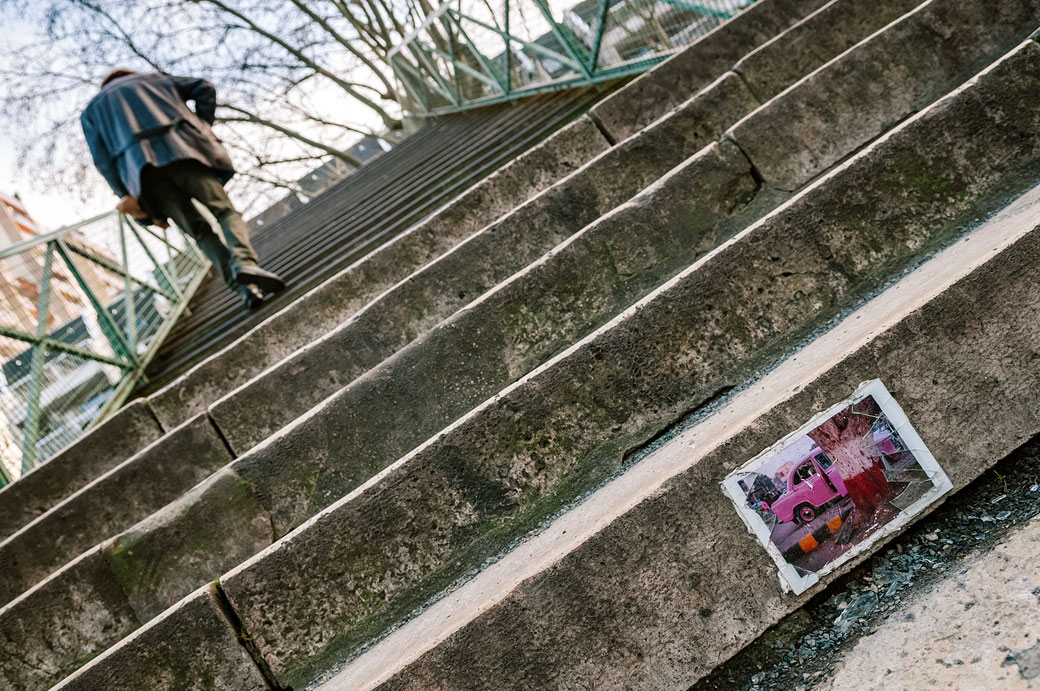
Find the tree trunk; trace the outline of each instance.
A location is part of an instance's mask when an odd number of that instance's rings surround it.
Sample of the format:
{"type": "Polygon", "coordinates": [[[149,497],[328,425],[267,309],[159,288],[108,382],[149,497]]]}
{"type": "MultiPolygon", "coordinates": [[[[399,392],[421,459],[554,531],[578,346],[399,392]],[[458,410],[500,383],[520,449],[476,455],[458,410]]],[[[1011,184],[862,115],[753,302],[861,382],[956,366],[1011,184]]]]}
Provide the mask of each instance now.
{"type": "Polygon", "coordinates": [[[893,495],[893,488],[887,481],[873,442],[872,424],[880,414],[880,409],[871,396],[836,414],[808,434],[832,460],[843,480],[851,501],[864,517],[874,514],[879,507],[893,495]]]}

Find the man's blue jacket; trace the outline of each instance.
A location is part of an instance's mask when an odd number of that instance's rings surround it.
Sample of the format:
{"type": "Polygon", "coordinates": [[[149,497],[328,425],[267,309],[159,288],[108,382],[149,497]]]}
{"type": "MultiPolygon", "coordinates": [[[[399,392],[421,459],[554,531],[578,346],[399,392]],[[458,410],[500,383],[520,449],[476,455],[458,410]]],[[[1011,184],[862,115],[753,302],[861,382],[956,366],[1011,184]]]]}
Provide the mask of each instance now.
{"type": "Polygon", "coordinates": [[[225,184],[235,173],[229,156],[211,130],[216,104],[214,87],[206,80],[156,74],[132,74],[115,79],[104,86],[86,107],[81,117],[81,122],[95,165],[117,195],[141,199],[141,170],[148,165],[159,167],[181,160],[197,160],[213,169],[225,184]],[[187,106],[188,100],[195,100],[195,113],[187,106]]]}

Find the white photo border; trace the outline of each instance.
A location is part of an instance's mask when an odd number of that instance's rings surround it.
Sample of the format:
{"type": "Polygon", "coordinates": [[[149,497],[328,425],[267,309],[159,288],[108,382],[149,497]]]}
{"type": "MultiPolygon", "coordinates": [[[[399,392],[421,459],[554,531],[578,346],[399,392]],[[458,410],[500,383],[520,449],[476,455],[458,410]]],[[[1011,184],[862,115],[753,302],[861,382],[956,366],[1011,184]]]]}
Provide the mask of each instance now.
{"type": "Polygon", "coordinates": [[[722,484],[723,489],[733,502],[739,515],[751,533],[756,536],[778,568],[780,582],[784,591],[799,595],[819,582],[821,578],[866,550],[878,541],[900,529],[925,508],[952,489],[952,483],[939,465],[902,409],[879,378],[860,384],[851,396],[814,416],[807,422],[727,475],[722,484]],[[784,559],[780,551],[770,539],[770,528],[754,510],[747,506],[745,493],[738,481],[778,453],[842,410],[871,395],[913,455],[921,468],[929,475],[933,485],[926,493],[866,539],[827,564],[817,572],[803,574],[784,559]]]}

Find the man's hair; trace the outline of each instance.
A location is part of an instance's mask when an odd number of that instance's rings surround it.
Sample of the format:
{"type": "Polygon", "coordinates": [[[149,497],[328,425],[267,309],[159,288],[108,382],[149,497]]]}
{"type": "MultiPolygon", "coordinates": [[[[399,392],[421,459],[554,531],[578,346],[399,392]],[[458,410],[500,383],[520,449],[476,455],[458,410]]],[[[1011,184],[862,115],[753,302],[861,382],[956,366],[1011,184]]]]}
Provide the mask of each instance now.
{"type": "Polygon", "coordinates": [[[112,81],[119,78],[139,73],[135,71],[127,69],[116,69],[107,75],[101,83],[100,87],[103,87],[112,81]]]}

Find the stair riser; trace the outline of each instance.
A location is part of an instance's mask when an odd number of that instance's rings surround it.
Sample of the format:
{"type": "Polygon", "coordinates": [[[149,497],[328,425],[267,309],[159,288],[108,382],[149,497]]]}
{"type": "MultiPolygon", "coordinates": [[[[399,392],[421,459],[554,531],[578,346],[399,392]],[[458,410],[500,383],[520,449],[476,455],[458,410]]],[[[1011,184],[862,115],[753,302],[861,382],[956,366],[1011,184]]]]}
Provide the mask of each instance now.
{"type": "Polygon", "coordinates": [[[589,112],[616,142],[623,140],[654,121],[664,113],[680,105],[689,94],[700,91],[747,54],[784,31],[825,4],[827,0],[770,0],[754,4],[737,16],[630,83],[620,92],[605,99],[589,112]]]}
{"type": "MultiPolygon", "coordinates": [[[[268,516],[262,507],[253,503],[248,511],[249,519],[242,522],[242,526],[246,528],[245,533],[254,537],[267,533],[262,539],[244,548],[242,552],[231,555],[225,555],[223,548],[218,550],[219,555],[202,554],[197,558],[187,559],[181,554],[176,551],[168,551],[165,544],[178,543],[183,543],[187,531],[182,532],[178,537],[166,537],[177,535],[177,530],[165,530],[166,526],[170,526],[177,521],[171,520],[168,516],[158,520],[162,525],[162,530],[157,529],[154,524],[135,534],[130,540],[126,540],[122,543],[123,551],[115,554],[122,559],[126,554],[126,560],[119,562],[119,568],[115,571],[124,575],[129,572],[151,577],[153,567],[164,571],[159,580],[166,583],[150,583],[140,590],[135,591],[132,582],[127,588],[127,581],[123,581],[124,585],[131,594],[131,598],[138,598],[134,606],[141,617],[147,618],[172,601],[183,589],[183,583],[189,583],[194,574],[208,570],[225,568],[221,565],[226,557],[240,561],[244,555],[252,554],[249,549],[258,549],[270,541],[269,528],[270,516],[268,516]],[[177,567],[166,571],[161,564],[163,560],[177,567]],[[131,544],[141,551],[138,552],[126,547],[131,544]],[[150,548],[155,550],[151,555],[147,554],[150,548]],[[176,587],[170,586],[176,581],[176,587]]],[[[479,495],[474,503],[472,496],[467,497],[463,493],[463,501],[475,506],[483,503],[502,501],[502,495],[501,486],[491,482],[490,493],[475,485],[471,487],[463,486],[463,492],[474,489],[479,495]]],[[[186,502],[179,510],[179,516],[187,516],[185,524],[190,524],[190,520],[202,520],[202,524],[209,524],[213,526],[219,513],[206,514],[197,508],[204,505],[197,502],[186,502]]],[[[873,266],[865,267],[858,265],[851,268],[847,273],[850,280],[854,283],[853,279],[869,281],[874,270],[873,266]],[[857,272],[862,272],[862,276],[854,276],[857,272]]],[[[527,484],[527,489],[536,493],[546,489],[545,485],[539,486],[543,479],[537,479],[538,472],[545,468],[538,468],[536,463],[535,472],[530,476],[536,480],[527,484]]],[[[594,470],[582,478],[578,478],[578,482],[564,491],[566,493],[580,487],[583,482],[595,482],[599,470],[594,470]]],[[[838,294],[841,300],[856,292],[845,286],[827,286],[838,294]]],[[[458,475],[459,466],[445,472],[445,466],[434,467],[434,474],[440,471],[443,477],[458,475]]],[[[491,506],[492,513],[485,512],[486,506],[480,506],[480,520],[486,517],[495,518],[491,514],[500,507],[491,506]]],[[[337,655],[342,648],[341,641],[330,649],[322,652],[322,656],[328,654],[331,650],[333,655],[337,655]]],[[[538,509],[552,508],[548,506],[563,496],[563,494],[558,494],[550,497],[550,501],[541,505],[538,509]]],[[[417,591],[408,594],[408,596],[416,595],[423,596],[422,588],[427,584],[422,584],[417,591]]],[[[505,490],[505,502],[513,502],[513,497],[509,495],[512,490],[505,490]]],[[[984,186],[990,182],[974,180],[970,185],[980,185],[984,186]]],[[[988,151],[986,156],[1009,156],[1005,154],[988,151]]],[[[194,500],[199,500],[199,497],[210,495],[203,491],[194,496],[194,500]]],[[[264,501],[269,502],[271,494],[261,492],[264,501]]],[[[757,325],[764,330],[769,330],[774,325],[757,325]]],[[[911,247],[911,250],[919,250],[928,244],[911,247]]],[[[637,437],[643,435],[643,430],[631,433],[637,437]]],[[[580,453],[580,443],[571,446],[580,453]]],[[[453,459],[444,462],[450,464],[456,463],[458,459],[453,459]]],[[[317,645],[321,646],[322,637],[329,634],[319,636],[317,645]]],[[[978,193],[979,189],[970,189],[971,194],[978,193]]],[[[459,491],[458,485],[451,488],[451,491],[459,491]]],[[[741,142],[739,133],[738,131],[736,135],[737,142],[741,142]]],[[[465,535],[461,535],[463,543],[467,539],[465,535]]],[[[779,321],[785,316],[781,314],[777,317],[779,321]]],[[[525,369],[521,367],[518,371],[520,375],[525,369]]],[[[510,373],[510,377],[515,377],[518,373],[510,373]]],[[[593,427],[597,426],[597,421],[593,419],[593,427]]],[[[284,548],[280,553],[270,553],[272,554],[285,554],[284,548]]],[[[353,636],[356,632],[349,632],[347,636],[353,636]]],[[[275,653],[274,658],[279,661],[279,655],[275,653]]],[[[311,665],[314,660],[308,660],[306,664],[311,665]]],[[[589,379],[582,374],[582,381],[589,379]]],[[[961,183],[957,181],[953,182],[954,186],[961,183]]],[[[992,160],[984,160],[984,163],[990,163],[992,160]]],[[[336,439],[331,439],[332,444],[336,443],[336,439]]],[[[883,242],[883,246],[887,248],[887,242],[883,242]]],[[[392,513],[396,509],[392,508],[388,510],[392,513]]],[[[928,238],[929,242],[937,238],[928,238]]],[[[903,260],[891,260],[897,263],[903,260]]],[[[501,528],[497,522],[495,528],[501,528]]],[[[312,652],[308,651],[306,655],[310,656],[312,652]]],[[[665,415],[672,414],[665,410],[665,415]]],[[[440,573],[439,578],[443,577],[444,573],[440,573]]],[[[294,443],[289,441],[287,447],[294,443]]],[[[323,482],[326,478],[315,482],[323,482]]],[[[948,185],[948,180],[942,182],[948,185]]],[[[644,425],[650,424],[644,420],[644,425]]],[[[494,543],[494,538],[488,542],[494,543]]],[[[375,625],[382,625],[377,621],[375,625]]],[[[564,430],[565,435],[569,430],[564,430]]],[[[1014,180],[1009,186],[1013,186],[1014,180]]],[[[921,240],[918,236],[915,240],[921,240]]],[[[525,472],[530,468],[524,468],[525,472]]],[[[330,487],[327,483],[324,487],[330,487]]],[[[508,529],[513,530],[514,526],[508,529]]],[[[856,285],[857,290],[860,285],[856,285]]],[[[217,496],[216,492],[212,496],[217,496]]],[[[218,506],[214,501],[214,506],[218,506]]],[[[458,480],[457,476],[454,480],[458,480]]]]}
{"type": "Polygon", "coordinates": [[[796,92],[774,100],[733,129],[733,134],[768,185],[786,190],[795,190],[848,156],[848,139],[867,140],[904,119],[934,99],[934,93],[946,93],[985,66],[993,55],[1008,51],[1040,23],[1037,3],[1026,0],[1004,3],[931,1],[915,11],[916,21],[899,21],[872,38],[873,51],[854,50],[843,56],[830,69],[812,74],[799,84],[796,92]],[[775,145],[781,140],[802,154],[794,156],[775,145]]]}
{"type": "MultiPolygon", "coordinates": [[[[852,344],[834,339],[831,351],[813,356],[814,345],[796,356],[818,364],[805,379],[762,380],[742,403],[734,400],[731,430],[713,426],[714,437],[694,429],[657,453],[684,458],[682,472],[540,574],[522,583],[507,598],[380,687],[383,691],[560,688],[687,688],[869,555],[882,549],[886,538],[799,597],[780,592],[774,563],[741,521],[719,485],[728,473],[822,410],[848,396],[863,381],[881,377],[955,485],[963,487],[1040,431],[1040,366],[1040,297],[1040,230],[1039,226],[944,293],[872,338],[859,327],[864,342],[847,354],[852,344]],[[747,412],[763,413],[746,427],[747,412]],[[524,637],[524,654],[517,655],[518,636],[524,637]]],[[[366,689],[365,679],[355,677],[346,688],[366,689]]]]}
{"type": "MultiPolygon", "coordinates": [[[[385,281],[385,268],[412,253],[406,252],[367,275],[354,266],[316,289],[313,295],[287,309],[152,397],[165,429],[173,429],[234,388],[242,385],[271,365],[324,334],[328,323],[340,323],[390,284],[385,281]]],[[[609,146],[589,120],[584,117],[473,189],[430,221],[438,234],[479,227],[484,212],[506,213],[517,189],[541,190],[609,146]]],[[[8,536],[57,503],[163,434],[150,412],[136,444],[131,428],[142,423],[137,420],[111,424],[124,432],[100,444],[103,452],[94,451],[88,436],[49,462],[50,471],[34,473],[0,492],[0,540],[8,536]]],[[[665,91],[669,99],[652,99],[640,109],[639,123],[624,124],[624,116],[613,116],[616,141],[638,130],[681,102],[680,96],[702,88],[741,55],[819,6],[819,1],[761,0],[752,9],[711,34],[713,43],[734,45],[732,59],[727,51],[718,63],[719,72],[704,71],[705,61],[693,46],[689,56],[667,68],[676,74],[689,73],[685,92],[672,80],[665,91]]],[[[718,52],[718,48],[709,48],[703,55],[718,52]]],[[[141,401],[131,408],[144,409],[141,401]]],[[[104,426],[92,433],[96,439],[104,426]]]]}
{"type": "MultiPolygon", "coordinates": [[[[209,527],[208,521],[224,502],[225,498],[222,491],[208,487],[197,492],[196,506],[171,519],[172,523],[178,525],[178,529],[160,531],[153,535],[157,541],[153,551],[149,552],[139,546],[136,553],[141,561],[135,566],[141,567],[140,562],[152,561],[173,555],[169,560],[179,566],[202,563],[201,569],[216,573],[236,563],[241,560],[234,549],[226,550],[218,546],[215,551],[220,552],[218,559],[226,559],[222,568],[204,555],[197,561],[188,556],[180,556],[178,551],[166,552],[164,543],[172,541],[183,543],[186,535],[191,535],[191,525],[198,524],[204,527],[209,527]]],[[[154,582],[146,577],[143,584],[138,584],[137,593],[151,593],[152,599],[148,603],[148,596],[138,597],[138,610],[156,611],[180,595],[186,581],[178,577],[176,569],[167,580],[161,578],[154,582]]],[[[673,118],[671,122],[657,129],[658,133],[686,140],[690,147],[688,130],[696,121],[697,109],[685,109],[681,117],[673,118]]],[[[734,100],[746,99],[746,95],[731,74],[724,85],[720,85],[720,92],[734,100]]],[[[77,653],[88,656],[92,648],[88,645],[79,647],[73,645],[62,651],[64,665],[77,658],[77,653]]],[[[267,518],[262,508],[251,515],[261,526],[267,518]]],[[[145,576],[164,571],[151,563],[144,570],[145,576]]],[[[121,573],[134,573],[135,565],[121,565],[121,573]]],[[[697,107],[719,106],[718,102],[705,101],[697,107]]],[[[626,149],[629,154],[637,153],[640,148],[637,144],[626,149]]],[[[133,550],[122,549],[119,554],[133,557],[133,550]]],[[[267,537],[261,529],[259,545],[263,546],[267,537]]],[[[735,116],[725,116],[726,120],[734,120],[735,116]]],[[[134,544],[136,536],[128,541],[134,544]]],[[[32,609],[30,596],[28,610],[32,609]]],[[[241,525],[249,521],[239,521],[241,525]]],[[[671,156],[675,156],[674,152],[669,152],[671,156]]]]}
{"type": "Polygon", "coordinates": [[[215,404],[210,411],[239,456],[459,309],[469,301],[510,276],[595,219],[626,200],[706,145],[759,104],[743,83],[746,78],[760,90],[779,92],[826,61],[919,4],[917,0],[902,0],[881,6],[865,0],[836,0],[800,24],[790,37],[785,33],[741,62],[743,79],[731,73],[644,130],[600,156],[429,265],[322,339],[282,361],[279,365],[215,404]]]}
{"type": "MultiPolygon", "coordinates": [[[[737,76],[730,74],[709,91],[633,140],[601,156],[573,175],[552,195],[542,195],[457,249],[394,293],[406,293],[395,300],[385,298],[337,331],[214,407],[211,412],[232,450],[245,450],[301,414],[353,378],[385,358],[414,337],[415,322],[429,321],[427,329],[463,306],[455,292],[477,295],[536,259],[578,229],[631,196],[698,149],[756,106],[737,76]],[[392,335],[392,328],[399,323],[403,342],[388,344],[377,340],[392,335]]],[[[171,432],[157,445],[85,488],[0,546],[1,603],[10,600],[86,549],[126,529],[179,496],[232,459],[212,429],[201,439],[196,438],[208,425],[205,412],[194,419],[200,424],[171,432]]]]}
{"type": "Polygon", "coordinates": [[[28,599],[24,596],[0,608],[0,688],[23,691],[42,691],[49,688],[99,652],[116,643],[143,624],[130,607],[99,546],[62,568],[60,573],[38,585],[28,599]]]}
{"type": "MultiPolygon", "coordinates": [[[[41,468],[0,492],[0,540],[7,537],[80,488],[157,439],[163,431],[156,421],[156,414],[170,430],[190,419],[216,400],[307,343],[324,335],[328,324],[340,323],[399,277],[438,252],[435,238],[461,237],[484,221],[508,212],[518,192],[543,189],[609,147],[589,118],[581,118],[467,193],[425,223],[426,236],[412,238],[413,245],[398,247],[395,242],[370,257],[378,260],[370,267],[361,262],[316,289],[313,296],[291,306],[151,398],[156,413],[149,412],[145,401],[137,401],[41,468]],[[404,273],[387,268],[398,262],[407,268],[404,273]]],[[[819,3],[761,0],[746,13],[710,34],[714,47],[688,47],[689,57],[669,68],[677,74],[687,70],[687,91],[681,92],[674,83],[668,86],[669,101],[657,100],[641,109],[641,117],[651,117],[645,124],[665,113],[670,106],[682,104],[676,97],[706,86],[720,72],[705,72],[705,56],[717,53],[721,44],[732,43],[732,50],[716,63],[721,72],[738,57],[809,12],[819,3]]],[[[422,329],[436,317],[416,327],[422,329]]]]}
{"type": "Polygon", "coordinates": [[[921,4],[921,0],[889,0],[884,3],[838,0],[828,3],[801,22],[742,58],[734,68],[743,78],[759,100],[768,101],[799,80],[814,71],[831,57],[839,54],[921,4]],[[834,27],[832,31],[819,31],[820,26],[834,27]]]}
{"type": "MultiPolygon", "coordinates": [[[[444,318],[464,305],[466,297],[481,293],[540,256],[581,227],[621,203],[720,134],[727,126],[758,106],[739,77],[730,72],[709,88],[632,138],[606,152],[432,264],[335,331],[211,408],[224,436],[237,453],[244,452],[444,318]]],[[[51,533],[55,520],[62,520],[69,510],[56,512],[51,521],[20,541],[22,561],[12,563],[25,573],[11,579],[8,600],[87,547],[122,530],[163,505],[140,500],[119,515],[118,523],[102,513],[77,510],[89,498],[81,497],[75,512],[79,526],[56,550],[38,549],[48,540],[70,531],[51,533]]],[[[814,35],[826,36],[835,46],[851,45],[869,30],[863,23],[830,13],[809,20],[814,35]]],[[[611,315],[660,282],[666,274],[656,272],[637,295],[614,295],[611,315]]],[[[167,502],[195,483],[164,483],[167,502]]],[[[710,248],[735,227],[700,244],[685,236],[681,241],[685,246],[710,248]]],[[[696,257],[671,251],[673,273],[696,257]]],[[[451,420],[433,418],[413,432],[435,431],[451,420]]],[[[898,14],[899,7],[871,14],[875,26],[898,14]]],[[[91,499],[107,505],[111,497],[104,491],[118,482],[108,482],[91,499]]],[[[549,342],[568,342],[577,336],[561,330],[549,342]]],[[[475,402],[495,391],[475,389],[470,392],[475,402]]],[[[628,272],[627,266],[610,267],[605,275],[628,272]]],[[[853,9],[867,3],[845,0],[843,4],[853,9]]],[[[657,257],[658,269],[666,268],[667,260],[657,257]]],[[[616,241],[607,241],[609,252],[616,252],[616,241]]],[[[528,364],[511,368],[522,372],[534,365],[528,364]]],[[[404,450],[390,450],[383,455],[400,455],[404,450]]],[[[127,474],[132,474],[139,465],[124,468],[127,474]]]]}
{"type": "MultiPolygon", "coordinates": [[[[708,175],[700,181],[697,167],[674,170],[655,187],[587,229],[526,272],[519,274],[333,397],[284,432],[235,462],[240,473],[256,486],[275,517],[277,531],[282,535],[422,442],[462,414],[613,316],[726,237],[717,217],[697,218],[701,212],[686,204],[688,196],[730,200],[730,213],[747,199],[748,191],[737,183],[708,175]],[[687,228],[685,237],[675,226],[687,228]]],[[[845,62],[894,63],[891,75],[880,68],[870,90],[896,89],[923,98],[940,80],[929,63],[916,89],[908,85],[906,54],[933,49],[933,43],[948,40],[927,31],[940,15],[940,26],[970,1],[941,0],[909,16],[891,28],[906,36],[906,24],[927,38],[891,57],[891,46],[882,33],[802,83],[810,96],[795,88],[778,100],[804,101],[827,88],[826,74],[834,75],[835,87],[846,80],[845,62]]],[[[741,132],[756,135],[773,127],[765,117],[774,109],[767,105],[746,118],[733,135],[742,147],[741,132]]],[[[880,133],[855,128],[843,145],[847,154],[880,133]]],[[[1016,5],[1019,24],[1040,19],[1036,3],[1022,0],[1016,5]]],[[[975,26],[966,22],[960,27],[981,52],[992,47],[976,37],[975,26]]],[[[890,102],[880,100],[869,115],[876,123],[891,120],[884,113],[890,102]]],[[[794,160],[813,157],[813,150],[798,146],[787,151],[794,160]]],[[[959,74],[965,64],[967,52],[947,67],[951,74],[959,74]]],[[[788,140],[777,139],[770,154],[787,148],[788,140]]],[[[1015,27],[1019,39],[1028,31],[1015,27]]]]}
{"type": "Polygon", "coordinates": [[[0,543],[0,603],[6,603],[84,551],[125,529],[174,500],[233,459],[206,415],[202,414],[165,436],[160,444],[153,444],[85,487],[4,541],[0,543]]]}
{"type": "Polygon", "coordinates": [[[61,684],[57,689],[77,689],[81,691],[140,691],[161,689],[165,691],[196,691],[203,689],[246,691],[269,691],[270,687],[227,619],[215,585],[209,585],[197,591],[179,603],[176,617],[155,619],[126,642],[105,664],[84,668],[61,684]]]}
{"type": "Polygon", "coordinates": [[[163,431],[143,398],[128,404],[120,411],[48,461],[13,483],[0,489],[0,539],[5,539],[89,482],[122,462],[162,436],[163,431]]]}
{"type": "MultiPolygon", "coordinates": [[[[1036,100],[1037,47],[1031,44],[1014,60],[1006,61],[974,87],[941,102],[791,204],[688,271],[597,334],[465,418],[277,546],[224,578],[224,589],[282,684],[302,684],[331,657],[342,657],[489,556],[618,469],[625,454],[726,387],[744,382],[818,324],[878,287],[975,217],[1036,182],[1039,159],[1040,102],[1036,100]]],[[[327,467],[343,432],[327,431],[327,467]]],[[[237,462],[245,476],[257,480],[248,467],[250,456],[237,462]]]]}
{"type": "Polygon", "coordinates": [[[724,133],[726,129],[758,106],[737,75],[730,73],[665,118],[603,154],[418,272],[320,341],[297,353],[243,388],[212,405],[211,413],[231,445],[240,455],[298,417],[491,288],[534,261],[578,231],[632,197],[724,133]]]}
{"type": "Polygon", "coordinates": [[[581,118],[477,185],[428,218],[315,288],[218,354],[211,357],[149,398],[151,406],[167,430],[200,412],[217,399],[305,345],[322,337],[331,326],[344,321],[383,291],[489,223],[608,148],[609,144],[588,117],[581,118]]]}
{"type": "Polygon", "coordinates": [[[0,685],[27,691],[49,688],[90,659],[129,634],[186,594],[186,585],[199,573],[217,574],[273,543],[270,518],[257,502],[249,486],[227,469],[218,472],[156,516],[85,554],[0,609],[0,685]],[[185,545],[185,550],[170,553],[162,551],[163,542],[185,545]],[[141,542],[142,534],[152,539],[141,542]],[[165,575],[157,580],[155,572],[165,575]]]}
{"type": "MultiPolygon", "coordinates": [[[[712,394],[728,382],[717,366],[695,371],[666,392],[634,395],[618,404],[619,410],[603,417],[603,403],[551,401],[535,381],[526,383],[522,400],[501,405],[516,411],[517,420],[509,413],[476,415],[451,434],[454,441],[441,441],[412,458],[411,467],[424,465],[419,487],[445,487],[397,502],[380,491],[369,493],[356,506],[382,502],[374,515],[392,516],[404,503],[414,507],[438,496],[458,499],[466,511],[479,506],[472,523],[457,528],[452,524],[458,517],[451,508],[440,505],[422,508],[431,515],[446,512],[445,520],[423,524],[440,526],[441,536],[403,569],[410,578],[386,580],[381,567],[393,574],[396,567],[379,554],[369,559],[372,570],[357,577],[380,579],[379,591],[393,592],[392,602],[373,613],[362,600],[345,602],[331,597],[343,611],[327,617],[307,615],[303,620],[327,625],[327,630],[308,637],[314,648],[285,654],[277,650],[287,642],[275,640],[273,656],[281,670],[314,664],[309,658],[324,647],[322,654],[339,655],[395,619],[400,614],[456,576],[457,569],[449,568],[424,582],[419,575],[437,570],[437,564],[473,563],[508,542],[508,535],[538,520],[615,469],[623,449],[640,440],[648,428],[659,424],[712,394]],[[491,443],[496,439],[504,445],[500,451],[510,460],[501,471],[466,466],[478,459],[495,457],[491,443]],[[561,454],[583,464],[560,486],[552,487],[567,470],[554,465],[561,454]],[[626,413],[621,409],[637,400],[661,400],[660,408],[626,413]],[[489,536],[469,554],[467,540],[489,532],[489,536]],[[608,448],[589,449],[589,441],[606,438],[608,448]],[[454,443],[461,455],[436,456],[454,443]],[[371,615],[365,625],[351,630],[351,621],[371,615]],[[530,442],[523,441],[529,434],[523,426],[534,425],[530,442]],[[512,505],[516,498],[523,498],[523,511],[512,505]],[[325,646],[331,636],[341,636],[334,646],[325,646]],[[504,478],[487,484],[483,477],[489,476],[504,478]],[[521,452],[506,442],[518,444],[521,452]]],[[[783,281],[792,298],[787,305],[756,304],[756,293],[737,296],[736,316],[747,310],[755,316],[725,325],[734,327],[733,337],[749,339],[720,352],[709,342],[689,352],[704,352],[734,365],[733,375],[747,377],[762,360],[798,336],[798,331],[881,280],[955,226],[922,229],[921,217],[950,221],[957,207],[944,194],[939,200],[901,200],[908,208],[905,226],[884,228],[895,236],[879,236],[871,225],[870,236],[849,249],[847,239],[833,238],[835,259],[823,262],[814,275],[783,281]],[[831,286],[832,263],[845,262],[845,274],[837,274],[831,286]],[[772,314],[774,319],[754,324],[760,313],[772,314]]],[[[247,479],[261,484],[260,499],[275,512],[276,525],[290,526],[307,515],[293,502],[311,501],[315,510],[339,497],[365,476],[358,477],[355,454],[344,449],[341,434],[354,428],[355,421],[332,406],[330,416],[321,420],[324,410],[305,419],[299,425],[260,447],[234,465],[247,479]],[[265,478],[255,474],[256,464],[275,449],[280,453],[266,457],[265,478]],[[289,521],[277,513],[288,506],[289,521]],[[314,470],[304,464],[317,460],[314,470]]],[[[133,535],[134,549],[121,551],[121,570],[144,575],[134,591],[143,607],[158,611],[189,589],[241,561],[241,552],[229,550],[222,544],[211,551],[201,550],[188,531],[144,529],[133,535]],[[165,571],[165,563],[178,567],[165,571]]],[[[705,285],[695,286],[691,295],[678,298],[676,305],[698,304],[698,292],[730,284],[751,273],[742,283],[750,290],[770,278],[762,275],[762,266],[770,265],[767,257],[759,264],[750,263],[744,247],[731,251],[733,264],[722,269],[705,285]]],[[[847,224],[850,200],[860,199],[863,226],[875,223],[880,212],[889,217],[894,210],[879,210],[873,198],[863,199],[863,190],[875,190],[876,174],[860,179],[820,208],[844,211],[847,224]]],[[[973,170],[956,170],[955,181],[943,183],[975,201],[992,191],[1000,175],[987,165],[973,170]]],[[[164,522],[192,524],[195,514],[215,523],[223,500],[219,495],[201,491],[194,498],[199,510],[185,503],[183,517],[164,510],[164,522]]],[[[630,370],[641,371],[639,366],[629,364],[619,373],[606,366],[610,357],[601,362],[592,360],[579,364],[571,358],[576,373],[560,375],[561,387],[569,378],[596,383],[611,390],[601,377],[616,378],[630,370]]],[[[817,237],[805,229],[818,225],[810,218],[795,221],[764,246],[783,246],[799,233],[809,244],[796,270],[803,273],[817,251],[817,237]]],[[[1028,160],[1034,140],[1004,148],[994,144],[986,155],[1003,157],[999,170],[1002,174],[1011,162],[1028,160]]],[[[934,182],[915,168],[906,180],[896,175],[891,185],[911,190],[934,182]]],[[[274,571],[257,576],[257,590],[284,577],[274,571]]],[[[699,313],[688,329],[696,330],[717,317],[699,313]]],[[[338,553],[335,570],[338,577],[342,564],[352,561],[330,545],[327,553],[338,553]]],[[[662,315],[660,324],[683,323],[684,315],[662,315]]],[[[328,565],[314,564],[314,573],[337,581],[327,573],[328,565]]],[[[376,424],[374,438],[385,441],[387,428],[376,424]]],[[[369,537],[372,549],[384,537],[393,545],[393,535],[369,537]]],[[[270,519],[259,507],[253,511],[258,524],[270,519]]],[[[918,163],[928,156],[912,150],[906,157],[918,163]]],[[[986,132],[987,118],[979,117],[974,128],[986,132]]],[[[294,607],[300,604],[276,602],[270,608],[294,607]]],[[[648,347],[643,342],[628,352],[641,353],[648,347]]],[[[847,235],[866,228],[838,228],[847,235]]],[[[394,434],[408,435],[410,428],[389,430],[394,434]]],[[[957,132],[956,123],[943,129],[941,133],[957,132]]],[[[961,211],[971,206],[966,199],[960,199],[961,211]]],[[[249,604],[250,615],[263,608],[249,604]]],[[[928,161],[926,170],[943,168],[928,161]]],[[[931,146],[941,139],[931,133],[931,146]]],[[[383,466],[396,456],[388,455],[382,462],[383,466]]],[[[925,151],[932,156],[941,155],[930,148],[925,151]]],[[[377,375],[359,381],[379,381],[377,375]]],[[[264,617],[253,623],[263,628],[264,617]]],[[[356,546],[340,544],[349,552],[356,546]]],[[[276,617],[276,622],[295,619],[276,617]]],[[[303,558],[294,552],[291,559],[303,558]]]]}
{"type": "MultiPolygon", "coordinates": [[[[400,238],[329,281],[234,344],[152,396],[152,404],[167,428],[176,425],[305,345],[322,338],[330,324],[338,324],[357,312],[366,302],[461,239],[500,216],[603,151],[607,146],[588,118],[582,118],[467,193],[409,234],[417,237],[400,238]]],[[[822,0],[763,0],[674,57],[665,71],[643,84],[667,81],[667,98],[655,97],[632,112],[612,112],[607,116],[613,141],[621,141],[683,103],[689,95],[706,87],[741,57],[823,4],[822,0]]],[[[851,43],[863,26],[850,27],[850,31],[836,30],[817,53],[818,61],[833,45],[834,54],[851,43]]],[[[897,16],[888,9],[874,13],[879,17],[897,16]]]]}
{"type": "MultiPolygon", "coordinates": [[[[608,148],[606,142],[588,118],[583,119],[555,135],[455,201],[416,228],[330,280],[234,344],[152,397],[157,414],[168,430],[300,348],[322,337],[330,324],[340,324],[378,294],[465,238],[608,148]]],[[[711,32],[656,69],[654,76],[644,75],[630,94],[632,102],[639,102],[638,108],[609,106],[597,116],[617,143],[682,104],[689,96],[708,86],[743,56],[824,4],[824,0],[761,0],[746,11],[711,32]]]]}
{"type": "Polygon", "coordinates": [[[236,461],[236,471],[256,486],[282,535],[355,488],[462,415],[599,326],[687,266],[740,228],[724,223],[754,203],[758,189],[747,161],[735,146],[712,146],[695,156],[623,206],[606,215],[529,268],[367,374],[280,435],[236,461]]]}

